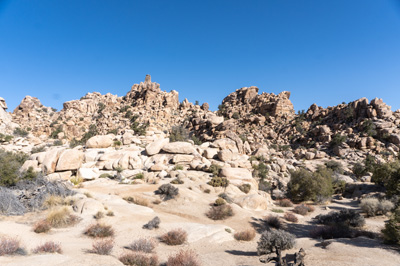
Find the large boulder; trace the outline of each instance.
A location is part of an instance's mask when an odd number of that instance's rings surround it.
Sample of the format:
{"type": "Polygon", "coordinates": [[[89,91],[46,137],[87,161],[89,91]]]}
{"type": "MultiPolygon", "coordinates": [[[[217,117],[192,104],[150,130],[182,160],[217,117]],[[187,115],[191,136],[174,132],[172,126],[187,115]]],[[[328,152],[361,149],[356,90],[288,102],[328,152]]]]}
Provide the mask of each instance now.
{"type": "Polygon", "coordinates": [[[112,146],[113,144],[113,137],[110,135],[99,135],[91,138],[86,142],[86,147],[89,148],[107,148],[112,146]]]}
{"type": "Polygon", "coordinates": [[[84,154],[82,151],[73,149],[68,149],[70,150],[64,150],[61,154],[57,163],[56,169],[54,170],[58,171],[62,171],[75,170],[81,167],[84,158],[84,154]]]}
{"type": "Polygon", "coordinates": [[[187,142],[171,142],[173,143],[169,143],[163,146],[162,150],[168,153],[179,154],[195,154],[196,152],[196,151],[192,144],[187,142]]]}
{"type": "Polygon", "coordinates": [[[159,153],[164,146],[169,143],[169,138],[165,138],[167,139],[163,139],[157,140],[151,143],[146,146],[146,151],[147,155],[151,156],[159,153]]]}
{"type": "Polygon", "coordinates": [[[59,148],[57,147],[46,152],[45,156],[43,160],[42,167],[44,173],[46,174],[50,174],[55,172],[56,166],[59,158],[61,154],[65,149],[66,148],[59,148]]]}
{"type": "Polygon", "coordinates": [[[269,207],[267,206],[272,206],[272,200],[268,194],[268,198],[267,198],[257,194],[251,194],[249,195],[243,196],[239,198],[235,199],[235,203],[245,209],[252,210],[260,211],[265,210],[269,207]]]}

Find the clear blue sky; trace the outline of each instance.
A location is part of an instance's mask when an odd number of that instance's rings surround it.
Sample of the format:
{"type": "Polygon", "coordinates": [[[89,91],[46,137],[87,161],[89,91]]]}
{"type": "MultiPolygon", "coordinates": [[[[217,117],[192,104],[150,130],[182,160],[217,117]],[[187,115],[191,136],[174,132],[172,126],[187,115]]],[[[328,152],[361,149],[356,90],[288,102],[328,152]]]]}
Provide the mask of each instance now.
{"type": "Polygon", "coordinates": [[[0,0],[0,96],[5,98],[11,112],[26,95],[38,97],[44,105],[61,109],[63,102],[79,98],[89,92],[111,93],[124,96],[133,84],[144,80],[145,74],[152,74],[152,80],[161,84],[161,89],[169,91],[173,89],[179,91],[181,100],[208,102],[214,111],[225,96],[239,88],[253,85],[259,87],[261,91],[278,93],[285,90],[291,91],[291,98],[296,110],[306,109],[313,103],[326,107],[364,97],[371,99],[380,97],[395,110],[400,108],[400,1],[390,0],[227,0],[178,1],[170,0],[149,1],[55,0],[0,0]]]}

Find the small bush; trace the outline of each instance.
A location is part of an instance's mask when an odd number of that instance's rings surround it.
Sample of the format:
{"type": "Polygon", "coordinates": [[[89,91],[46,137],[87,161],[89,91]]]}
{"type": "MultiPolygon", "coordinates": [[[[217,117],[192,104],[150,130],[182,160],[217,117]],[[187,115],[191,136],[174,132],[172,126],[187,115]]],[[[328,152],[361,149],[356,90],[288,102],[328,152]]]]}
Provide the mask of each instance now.
{"type": "Polygon", "coordinates": [[[20,249],[20,241],[15,238],[6,237],[2,237],[0,240],[0,256],[9,255],[17,254],[20,249]]]}
{"type": "Polygon", "coordinates": [[[180,245],[186,242],[187,238],[187,232],[182,229],[178,228],[180,229],[175,229],[168,232],[160,237],[160,240],[168,245],[180,245]]]}
{"type": "Polygon", "coordinates": [[[115,216],[114,212],[110,210],[108,211],[107,211],[106,215],[109,216],[115,216]]]}
{"type": "Polygon", "coordinates": [[[189,249],[190,250],[180,250],[177,254],[170,256],[169,257],[166,266],[199,266],[201,265],[199,261],[198,256],[194,251],[189,249]]]}
{"type": "Polygon", "coordinates": [[[374,216],[382,214],[384,215],[394,208],[394,204],[390,201],[386,200],[379,201],[378,199],[374,198],[367,198],[362,200],[361,201],[360,206],[362,211],[366,213],[367,213],[368,216],[374,216]]]}
{"type": "Polygon", "coordinates": [[[15,131],[14,129],[13,134],[17,136],[24,137],[28,136],[29,133],[25,130],[20,128],[15,128],[15,131]]]}
{"type": "Polygon", "coordinates": [[[189,133],[187,129],[182,126],[174,126],[171,128],[170,137],[169,135],[170,141],[170,142],[187,141],[189,140],[189,133]]]}
{"type": "Polygon", "coordinates": [[[207,194],[208,194],[212,191],[209,189],[205,189],[203,192],[207,194]]]}
{"type": "Polygon", "coordinates": [[[175,198],[179,193],[179,188],[172,186],[174,185],[168,184],[162,184],[155,192],[155,194],[158,194],[164,197],[164,200],[167,200],[175,198]]]}
{"type": "Polygon", "coordinates": [[[119,257],[119,259],[124,265],[139,266],[158,266],[159,264],[157,255],[150,255],[142,253],[136,252],[130,252],[119,257]]]}
{"type": "Polygon", "coordinates": [[[226,202],[223,198],[219,197],[215,200],[214,205],[215,206],[220,206],[226,204],[226,202]]]}
{"type": "Polygon", "coordinates": [[[103,239],[95,240],[92,244],[92,250],[89,251],[92,253],[93,253],[101,255],[109,255],[111,252],[114,246],[114,240],[110,238],[111,239],[103,239]]]}
{"type": "Polygon", "coordinates": [[[123,199],[131,203],[133,203],[137,205],[146,206],[146,207],[150,205],[149,201],[147,199],[140,197],[134,197],[128,196],[130,197],[124,197],[123,199]]]}
{"type": "Polygon", "coordinates": [[[281,207],[293,207],[293,203],[288,199],[282,199],[278,201],[278,205],[281,207]]]}
{"type": "Polygon", "coordinates": [[[206,184],[208,184],[214,187],[227,187],[229,184],[229,180],[227,178],[216,176],[215,176],[206,184]]]}
{"type": "Polygon", "coordinates": [[[320,238],[324,239],[345,238],[350,238],[351,236],[351,231],[348,227],[344,226],[332,225],[327,225],[323,226],[317,226],[313,228],[310,232],[310,236],[315,239],[320,239],[320,238]]]}
{"type": "Polygon", "coordinates": [[[182,170],[185,168],[181,165],[175,165],[174,170],[182,170]]]}
{"type": "Polygon", "coordinates": [[[81,177],[74,176],[70,178],[71,183],[75,185],[76,186],[80,185],[83,181],[83,178],[81,177]]]}
{"type": "Polygon", "coordinates": [[[241,231],[234,234],[234,238],[239,241],[250,241],[254,239],[256,234],[254,229],[246,229],[248,230],[241,231]]]}
{"type": "Polygon", "coordinates": [[[302,204],[300,205],[299,205],[294,208],[294,212],[296,213],[304,216],[305,215],[309,212],[313,212],[314,211],[314,207],[313,207],[309,205],[302,204]]]}
{"type": "Polygon", "coordinates": [[[18,181],[22,179],[22,176],[19,170],[23,164],[28,158],[27,154],[21,153],[17,153],[6,151],[0,149],[0,186],[15,186],[18,181]]]}
{"type": "Polygon", "coordinates": [[[209,172],[211,172],[212,173],[214,177],[218,176],[222,168],[220,168],[222,167],[216,164],[212,164],[209,168],[209,172]]]}
{"type": "Polygon", "coordinates": [[[230,205],[226,204],[218,206],[212,206],[211,208],[206,214],[207,217],[213,220],[224,220],[234,215],[233,211],[230,205]]]}
{"type": "Polygon", "coordinates": [[[289,213],[285,213],[284,215],[284,219],[288,221],[293,223],[297,223],[298,221],[298,219],[295,214],[291,213],[287,212],[289,213]]]}
{"type": "Polygon", "coordinates": [[[340,162],[331,160],[331,161],[326,162],[325,165],[326,167],[330,169],[334,172],[336,173],[343,174],[344,170],[343,171],[343,166],[340,162]]]}
{"type": "Polygon", "coordinates": [[[114,231],[110,225],[108,225],[97,223],[98,224],[93,224],[88,227],[84,232],[84,234],[90,237],[97,238],[113,237],[114,235],[114,231]]]}
{"type": "Polygon", "coordinates": [[[144,225],[143,226],[144,229],[148,229],[151,230],[155,228],[156,229],[158,229],[159,228],[160,220],[158,216],[155,217],[146,224],[144,225]]]}
{"type": "Polygon", "coordinates": [[[134,241],[128,246],[126,248],[131,250],[134,251],[148,253],[152,253],[154,249],[156,246],[156,241],[153,239],[144,238],[140,238],[140,239],[134,241]]]}
{"type": "Polygon", "coordinates": [[[176,178],[169,183],[174,184],[176,185],[179,184],[184,184],[184,181],[179,178],[176,178]]]}
{"type": "Polygon", "coordinates": [[[334,134],[329,144],[331,149],[332,148],[333,148],[338,146],[347,141],[347,136],[338,134],[334,134]]]}
{"type": "Polygon", "coordinates": [[[385,227],[382,231],[385,242],[389,244],[395,244],[400,245],[400,207],[398,207],[391,216],[389,220],[385,225],[385,227]]]}
{"type": "Polygon", "coordinates": [[[64,202],[64,201],[63,197],[56,195],[49,195],[45,200],[43,203],[43,207],[48,208],[50,208],[58,206],[63,204],[64,202]]]}
{"type": "Polygon", "coordinates": [[[49,241],[45,243],[38,246],[34,249],[31,251],[36,254],[43,253],[57,253],[61,254],[62,252],[61,246],[60,243],[56,243],[52,241],[49,241]]]}
{"type": "Polygon", "coordinates": [[[280,209],[272,209],[271,211],[275,213],[284,213],[284,210],[280,209]]]}
{"type": "Polygon", "coordinates": [[[38,222],[33,226],[33,231],[36,233],[45,233],[51,230],[51,224],[46,220],[42,220],[38,222]]]}
{"type": "Polygon", "coordinates": [[[67,207],[64,207],[50,211],[46,217],[46,220],[52,227],[57,228],[71,226],[79,222],[79,217],[72,215],[67,207]]]}
{"type": "Polygon", "coordinates": [[[270,228],[281,229],[283,229],[284,225],[281,220],[280,217],[274,215],[270,215],[266,217],[263,220],[265,224],[266,225],[270,228]]]}
{"type": "Polygon", "coordinates": [[[340,212],[335,212],[333,211],[325,215],[319,215],[315,217],[318,223],[326,225],[340,225],[343,227],[361,227],[365,225],[365,221],[364,217],[354,210],[346,209],[342,210],[338,211],[340,212]]]}
{"type": "Polygon", "coordinates": [[[249,193],[251,189],[251,185],[249,184],[243,184],[238,187],[238,188],[243,192],[246,194],[248,194],[249,193]]]}
{"type": "Polygon", "coordinates": [[[135,179],[144,179],[144,174],[143,173],[139,173],[135,175],[134,178],[135,179]]]}
{"type": "Polygon", "coordinates": [[[93,217],[97,220],[98,220],[104,217],[104,212],[100,211],[98,211],[93,217]]]}
{"type": "Polygon", "coordinates": [[[220,193],[218,196],[223,199],[228,203],[232,203],[233,201],[231,197],[230,197],[225,193],[220,193]]]}

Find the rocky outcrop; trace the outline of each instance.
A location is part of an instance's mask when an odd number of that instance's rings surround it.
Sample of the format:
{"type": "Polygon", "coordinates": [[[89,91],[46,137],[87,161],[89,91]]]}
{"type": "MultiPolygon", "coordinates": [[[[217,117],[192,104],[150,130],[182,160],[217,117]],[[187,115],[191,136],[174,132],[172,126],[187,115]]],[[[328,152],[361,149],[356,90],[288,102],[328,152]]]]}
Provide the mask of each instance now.
{"type": "Polygon", "coordinates": [[[12,118],[10,114],[6,112],[7,108],[7,105],[5,101],[1,96],[0,98],[0,133],[3,134],[10,134],[13,130],[14,128],[18,126],[18,125],[12,122],[12,118]]]}

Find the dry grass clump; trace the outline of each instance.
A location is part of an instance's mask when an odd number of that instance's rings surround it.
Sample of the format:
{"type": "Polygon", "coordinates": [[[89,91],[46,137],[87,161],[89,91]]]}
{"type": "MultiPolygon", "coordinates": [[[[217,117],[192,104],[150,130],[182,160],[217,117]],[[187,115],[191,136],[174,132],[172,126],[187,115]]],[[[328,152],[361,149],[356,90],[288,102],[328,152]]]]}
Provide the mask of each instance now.
{"type": "Polygon", "coordinates": [[[148,253],[152,253],[157,244],[157,242],[152,238],[141,238],[134,241],[128,246],[126,248],[131,250],[134,251],[148,253]]]}
{"type": "Polygon", "coordinates": [[[148,200],[144,198],[140,197],[134,197],[128,196],[130,197],[124,197],[123,199],[130,203],[134,203],[134,204],[148,207],[150,204],[148,200]]]}
{"type": "Polygon", "coordinates": [[[200,266],[201,264],[199,261],[198,256],[194,251],[189,249],[190,250],[180,250],[177,254],[170,256],[169,257],[166,266],[200,266]]]}
{"type": "Polygon", "coordinates": [[[97,238],[113,237],[114,235],[114,231],[110,225],[100,224],[102,223],[97,223],[89,226],[84,232],[84,234],[90,237],[97,238]]]}
{"type": "Polygon", "coordinates": [[[110,210],[108,210],[106,214],[106,215],[112,217],[110,216],[115,216],[114,212],[110,210]]]}
{"type": "Polygon", "coordinates": [[[246,229],[248,230],[241,231],[234,234],[234,238],[239,241],[250,241],[254,239],[256,235],[255,230],[253,229],[246,229]]]}
{"type": "Polygon", "coordinates": [[[278,205],[281,207],[293,207],[293,203],[288,199],[282,199],[278,201],[278,205]]]}
{"type": "Polygon", "coordinates": [[[213,220],[223,220],[234,215],[233,211],[230,205],[226,204],[222,204],[224,205],[216,206],[212,206],[211,208],[206,214],[207,217],[213,220]]]}
{"type": "Polygon", "coordinates": [[[64,203],[64,198],[60,197],[62,196],[55,195],[51,195],[47,197],[43,203],[43,207],[48,208],[52,208],[57,206],[65,204],[64,203]]]}
{"type": "Polygon", "coordinates": [[[95,240],[92,244],[92,250],[89,251],[92,253],[93,253],[101,255],[109,255],[111,252],[114,246],[114,240],[111,238],[107,239],[101,239],[95,240]]]}
{"type": "Polygon", "coordinates": [[[391,211],[395,206],[391,201],[385,200],[381,200],[381,201],[376,198],[366,198],[361,200],[360,206],[362,211],[366,213],[367,213],[368,216],[384,215],[391,211]]]}
{"type": "Polygon", "coordinates": [[[147,229],[151,230],[154,229],[158,229],[159,227],[160,222],[161,222],[158,216],[155,217],[147,223],[148,224],[143,225],[143,229],[147,229]]]}
{"type": "Polygon", "coordinates": [[[100,211],[98,211],[93,217],[97,220],[98,220],[104,217],[104,212],[100,211]]]}
{"type": "Polygon", "coordinates": [[[51,224],[45,219],[36,223],[33,227],[33,231],[36,233],[45,233],[51,230],[51,224]]]}
{"type": "Polygon", "coordinates": [[[160,237],[160,240],[168,245],[180,245],[186,242],[187,238],[187,232],[180,228],[179,229],[175,229],[168,232],[160,237]]]}
{"type": "Polygon", "coordinates": [[[140,266],[158,266],[159,264],[157,255],[150,255],[145,253],[135,252],[131,252],[125,254],[120,257],[119,256],[119,260],[125,265],[140,266]]]}
{"type": "Polygon", "coordinates": [[[284,229],[285,226],[280,217],[273,215],[268,215],[268,216],[264,218],[264,222],[268,227],[278,229],[284,229]]]}
{"type": "Polygon", "coordinates": [[[45,243],[38,246],[34,249],[31,251],[36,254],[41,253],[57,253],[61,254],[62,252],[61,246],[60,243],[58,243],[51,241],[49,241],[45,243]]]}
{"type": "Polygon", "coordinates": [[[9,255],[17,254],[20,249],[20,241],[15,238],[7,237],[2,237],[0,240],[0,256],[9,255]]]}
{"type": "Polygon", "coordinates": [[[296,206],[293,211],[296,213],[304,216],[305,215],[309,212],[312,212],[316,209],[313,206],[304,204],[302,204],[297,206],[296,206]]]}
{"type": "Polygon", "coordinates": [[[289,213],[285,213],[284,215],[284,219],[288,221],[293,223],[297,223],[298,221],[298,219],[295,214],[291,213],[287,212],[289,213]]]}
{"type": "Polygon", "coordinates": [[[55,209],[49,212],[46,218],[46,220],[52,227],[57,228],[71,226],[79,222],[79,217],[72,215],[67,207],[63,207],[61,208],[55,209]]]}

